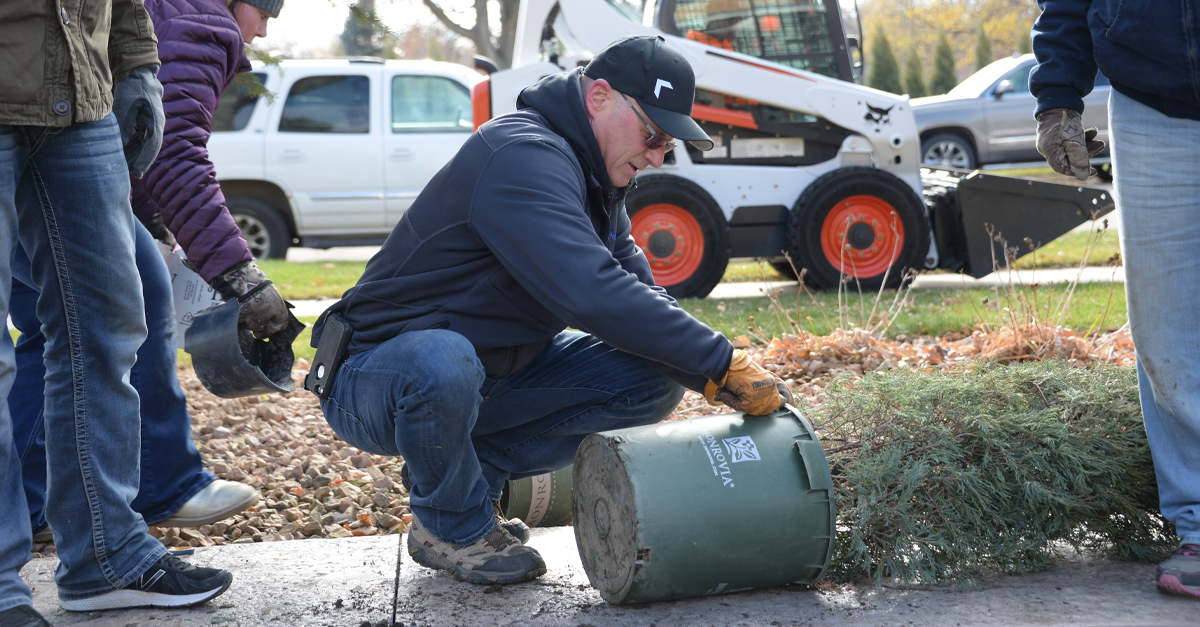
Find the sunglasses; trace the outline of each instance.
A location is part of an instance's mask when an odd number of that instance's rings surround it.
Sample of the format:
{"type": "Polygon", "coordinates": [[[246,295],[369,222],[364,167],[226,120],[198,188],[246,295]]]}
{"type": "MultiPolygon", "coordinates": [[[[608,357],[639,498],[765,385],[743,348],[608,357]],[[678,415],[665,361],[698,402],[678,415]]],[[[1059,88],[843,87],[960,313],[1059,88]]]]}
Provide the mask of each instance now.
{"type": "Polygon", "coordinates": [[[668,139],[667,135],[660,133],[656,133],[650,123],[638,110],[630,99],[624,94],[621,95],[638,118],[644,125],[651,135],[645,142],[647,148],[652,149],[665,148],[666,152],[669,152],[675,148],[677,144],[674,140],[668,139]]]}

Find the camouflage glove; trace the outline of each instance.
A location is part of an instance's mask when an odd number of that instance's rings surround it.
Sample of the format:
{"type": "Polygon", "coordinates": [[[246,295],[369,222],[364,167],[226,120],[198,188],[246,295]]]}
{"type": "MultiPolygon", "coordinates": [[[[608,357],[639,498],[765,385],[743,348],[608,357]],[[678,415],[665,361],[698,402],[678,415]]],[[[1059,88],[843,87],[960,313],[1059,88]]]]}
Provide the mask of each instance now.
{"type": "Polygon", "coordinates": [[[273,335],[287,327],[289,323],[289,307],[278,291],[270,282],[264,272],[252,260],[237,265],[211,281],[211,286],[225,298],[237,298],[242,302],[238,322],[260,338],[273,335]]]}
{"type": "Polygon", "coordinates": [[[715,405],[718,401],[736,410],[755,416],[768,414],[779,408],[782,398],[774,377],[751,359],[744,350],[734,350],[728,371],[721,382],[709,381],[705,389],[705,396],[709,403],[715,405]]]}
{"type": "Polygon", "coordinates": [[[1081,114],[1071,109],[1057,108],[1044,111],[1037,116],[1037,134],[1036,147],[1054,171],[1083,181],[1096,171],[1090,165],[1090,159],[1104,149],[1105,143],[1095,139],[1098,132],[1096,128],[1083,129],[1081,114]]]}
{"type": "Polygon", "coordinates": [[[125,78],[115,85],[112,109],[120,129],[125,156],[131,176],[140,180],[155,159],[162,145],[165,122],[165,116],[162,101],[164,90],[156,75],[159,67],[156,63],[136,68],[125,78]]]}

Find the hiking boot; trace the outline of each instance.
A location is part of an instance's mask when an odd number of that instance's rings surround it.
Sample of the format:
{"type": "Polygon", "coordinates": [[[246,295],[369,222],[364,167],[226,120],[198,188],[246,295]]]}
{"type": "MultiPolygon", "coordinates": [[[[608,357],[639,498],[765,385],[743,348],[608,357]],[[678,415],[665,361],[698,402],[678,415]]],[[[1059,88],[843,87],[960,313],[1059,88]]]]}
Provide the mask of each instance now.
{"type": "Polygon", "coordinates": [[[217,479],[195,494],[178,510],[167,519],[154,524],[155,527],[196,527],[217,522],[223,520],[247,509],[258,501],[259,493],[255,488],[244,484],[217,479]]]}
{"type": "Polygon", "coordinates": [[[457,546],[439,540],[423,527],[418,517],[414,516],[409,532],[408,545],[410,555],[415,562],[429,568],[449,571],[457,580],[481,585],[508,584],[523,582],[541,576],[547,569],[544,561],[536,550],[523,544],[497,525],[485,536],[471,545],[457,546]]]}
{"type": "Polygon", "coordinates": [[[232,574],[224,570],[195,566],[167,553],[144,573],[124,588],[93,597],[75,600],[60,600],[60,605],[63,609],[80,612],[146,607],[189,607],[202,604],[223,593],[232,582],[232,574]]]}
{"type": "Polygon", "coordinates": [[[1164,592],[1200,598],[1200,545],[1194,544],[1184,544],[1167,560],[1156,567],[1156,579],[1159,590],[1164,592]]]}
{"type": "Polygon", "coordinates": [[[19,605],[0,612],[0,627],[54,627],[29,605],[19,605]]]}
{"type": "MultiPolygon", "coordinates": [[[[528,542],[530,536],[530,529],[525,522],[517,518],[510,519],[505,517],[499,501],[492,501],[493,507],[495,513],[496,523],[511,535],[522,543],[528,542]]],[[[402,485],[406,491],[411,495],[412,483],[408,474],[407,463],[401,465],[399,473],[402,485]]]]}
{"type": "Polygon", "coordinates": [[[53,537],[51,528],[47,525],[35,531],[32,536],[32,543],[43,544],[53,543],[53,537]]]}
{"type": "Polygon", "coordinates": [[[530,529],[524,521],[518,518],[507,519],[505,516],[499,501],[492,501],[494,511],[497,524],[516,539],[523,543],[529,542],[530,534],[530,529]]]}

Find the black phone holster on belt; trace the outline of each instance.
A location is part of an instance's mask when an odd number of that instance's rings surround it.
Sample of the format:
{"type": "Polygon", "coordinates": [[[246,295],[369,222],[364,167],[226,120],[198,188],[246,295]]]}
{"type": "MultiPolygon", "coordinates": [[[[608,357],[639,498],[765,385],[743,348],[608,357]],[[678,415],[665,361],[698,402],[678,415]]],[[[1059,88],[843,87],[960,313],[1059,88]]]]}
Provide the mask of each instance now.
{"type": "Polygon", "coordinates": [[[303,387],[317,395],[321,401],[326,400],[330,393],[338,370],[346,357],[346,351],[352,335],[352,330],[345,319],[334,313],[328,313],[326,317],[319,344],[309,372],[304,380],[303,387]]]}

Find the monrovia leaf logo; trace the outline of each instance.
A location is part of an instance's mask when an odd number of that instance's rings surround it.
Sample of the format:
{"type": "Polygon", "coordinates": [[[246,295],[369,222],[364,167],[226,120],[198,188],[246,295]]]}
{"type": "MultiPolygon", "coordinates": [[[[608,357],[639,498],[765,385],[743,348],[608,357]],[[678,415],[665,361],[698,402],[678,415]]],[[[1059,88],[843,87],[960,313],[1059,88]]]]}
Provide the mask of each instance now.
{"type": "Polygon", "coordinates": [[[739,436],[741,437],[728,438],[722,439],[729,453],[731,463],[736,463],[746,461],[760,461],[761,457],[754,442],[750,436],[739,436]]]}

